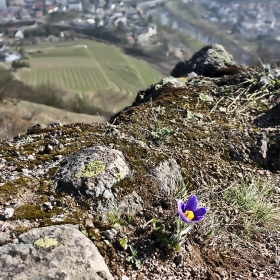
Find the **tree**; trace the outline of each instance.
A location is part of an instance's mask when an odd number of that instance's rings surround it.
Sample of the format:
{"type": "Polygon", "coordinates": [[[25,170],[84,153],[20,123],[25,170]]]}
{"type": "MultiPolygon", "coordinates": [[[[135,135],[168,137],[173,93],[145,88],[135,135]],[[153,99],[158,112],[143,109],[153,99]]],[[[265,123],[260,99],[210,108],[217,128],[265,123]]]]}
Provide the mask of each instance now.
{"type": "Polygon", "coordinates": [[[14,60],[11,65],[13,69],[16,69],[26,67],[30,67],[29,63],[27,62],[22,61],[18,60],[14,60]]]}
{"type": "Polygon", "coordinates": [[[100,19],[97,17],[95,17],[95,26],[96,28],[99,27],[100,19]]]}
{"type": "Polygon", "coordinates": [[[28,30],[27,29],[24,33],[24,38],[26,39],[32,37],[32,33],[28,30]]]}
{"type": "Polygon", "coordinates": [[[108,9],[110,2],[110,0],[105,0],[105,2],[104,9],[108,9]]]}
{"type": "Polygon", "coordinates": [[[47,37],[52,34],[53,34],[53,28],[50,24],[46,24],[45,27],[45,33],[47,37]]]}
{"type": "Polygon", "coordinates": [[[124,23],[121,21],[119,21],[117,25],[117,31],[120,32],[124,32],[125,30],[124,23]]]}

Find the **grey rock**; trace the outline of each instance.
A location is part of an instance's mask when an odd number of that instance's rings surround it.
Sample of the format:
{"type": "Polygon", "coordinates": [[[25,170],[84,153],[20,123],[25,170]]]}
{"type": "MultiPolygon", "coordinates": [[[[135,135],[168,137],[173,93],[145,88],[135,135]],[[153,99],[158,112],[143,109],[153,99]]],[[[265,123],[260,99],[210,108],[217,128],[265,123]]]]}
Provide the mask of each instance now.
{"type": "Polygon", "coordinates": [[[182,185],[183,179],[181,172],[181,168],[180,167],[174,159],[168,159],[159,164],[153,171],[152,174],[156,179],[156,184],[157,182],[158,187],[157,191],[159,196],[170,196],[170,194],[174,193],[174,190],[176,193],[176,189],[182,185]]]}
{"type": "Polygon", "coordinates": [[[51,123],[49,126],[49,128],[54,128],[62,126],[62,124],[60,120],[59,121],[55,123],[51,123]]]}
{"type": "Polygon", "coordinates": [[[82,150],[70,157],[67,162],[56,174],[54,180],[57,187],[57,191],[62,192],[80,192],[85,195],[97,197],[101,196],[105,193],[107,199],[114,199],[114,196],[111,190],[112,186],[130,174],[130,169],[126,163],[123,155],[120,151],[101,146],[97,146],[82,150]]]}
{"type": "Polygon", "coordinates": [[[113,228],[105,231],[104,230],[104,234],[106,238],[110,240],[114,239],[117,234],[117,230],[113,228]]]}
{"type": "Polygon", "coordinates": [[[132,193],[123,197],[121,201],[116,200],[109,201],[101,200],[96,203],[96,207],[95,211],[101,216],[102,220],[108,220],[108,214],[113,214],[119,217],[123,214],[126,214],[132,216],[139,212],[139,211],[143,210],[143,201],[139,195],[134,191],[132,193]]]}
{"type": "Polygon", "coordinates": [[[132,105],[137,105],[147,101],[155,100],[158,96],[160,96],[163,91],[164,88],[170,85],[171,85],[176,88],[179,87],[184,87],[185,85],[183,81],[178,78],[175,78],[170,76],[163,79],[158,83],[150,86],[144,91],[139,91],[137,95],[135,100],[132,105]]]}
{"type": "Polygon", "coordinates": [[[48,144],[47,144],[44,149],[44,153],[48,153],[52,151],[54,149],[52,145],[48,144]]]}
{"type": "Polygon", "coordinates": [[[143,202],[137,193],[133,192],[129,195],[123,196],[121,202],[115,197],[124,190],[113,188],[113,186],[121,180],[128,176],[131,172],[125,160],[123,155],[120,151],[106,147],[97,146],[86,149],[80,151],[64,162],[64,166],[60,168],[54,178],[54,182],[57,192],[76,193],[84,195],[89,201],[94,210],[101,216],[103,220],[107,220],[109,214],[113,214],[119,216],[124,213],[129,213],[132,215],[141,210],[143,202]],[[97,200],[93,198],[100,198],[97,200]]]}
{"type": "Polygon", "coordinates": [[[50,203],[52,202],[45,202],[42,204],[42,208],[46,210],[52,210],[53,208],[52,204],[50,203]]]}
{"type": "Polygon", "coordinates": [[[10,237],[6,235],[0,235],[0,246],[1,246],[10,241],[10,237]]]}
{"type": "Polygon", "coordinates": [[[50,143],[52,146],[58,145],[59,144],[59,140],[55,139],[52,139],[50,143]]]}
{"type": "Polygon", "coordinates": [[[224,47],[218,44],[213,44],[215,45],[210,45],[206,46],[196,53],[194,55],[191,59],[187,61],[183,61],[179,62],[171,72],[172,77],[180,77],[187,76],[189,73],[194,72],[199,75],[211,77],[221,76],[236,71],[238,67],[236,65],[234,61],[232,56],[224,49],[224,47]]]}
{"type": "Polygon", "coordinates": [[[270,80],[272,80],[268,77],[261,77],[260,82],[259,80],[259,85],[260,87],[269,85],[270,84],[270,80]]]}
{"type": "Polygon", "coordinates": [[[19,244],[8,243],[0,248],[0,279],[11,279],[46,280],[51,279],[84,280],[88,279],[105,280],[114,280],[102,257],[93,243],[74,226],[68,225],[55,226],[33,229],[19,236],[19,244]]]}

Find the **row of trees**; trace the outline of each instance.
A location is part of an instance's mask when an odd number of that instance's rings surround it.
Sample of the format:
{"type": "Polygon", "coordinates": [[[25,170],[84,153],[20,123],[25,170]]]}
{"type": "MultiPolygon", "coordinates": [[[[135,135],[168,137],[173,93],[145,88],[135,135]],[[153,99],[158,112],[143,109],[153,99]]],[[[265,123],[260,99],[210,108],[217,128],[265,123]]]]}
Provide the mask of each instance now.
{"type": "Polygon", "coordinates": [[[23,68],[26,67],[30,67],[30,64],[27,62],[22,61],[18,60],[14,60],[16,61],[13,61],[11,65],[13,69],[23,68]]]}
{"type": "Polygon", "coordinates": [[[62,109],[73,112],[94,115],[99,114],[108,118],[111,116],[111,113],[105,110],[95,107],[95,105],[84,97],[77,94],[73,97],[69,99],[69,94],[65,91],[58,88],[50,82],[33,87],[15,79],[13,75],[8,71],[0,68],[0,103],[5,99],[13,100],[15,104],[20,100],[24,100],[57,108],[62,109]]]}

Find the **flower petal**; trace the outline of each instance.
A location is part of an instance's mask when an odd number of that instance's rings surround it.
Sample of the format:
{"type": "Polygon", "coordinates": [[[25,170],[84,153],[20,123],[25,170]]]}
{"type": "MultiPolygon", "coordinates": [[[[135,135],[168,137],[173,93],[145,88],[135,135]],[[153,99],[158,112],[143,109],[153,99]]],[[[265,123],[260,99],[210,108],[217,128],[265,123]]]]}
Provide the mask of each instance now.
{"type": "Polygon", "coordinates": [[[194,195],[192,195],[188,200],[184,206],[183,212],[187,211],[188,210],[194,212],[196,211],[197,205],[198,204],[197,197],[194,195]]]}
{"type": "Polygon", "coordinates": [[[194,212],[194,216],[196,217],[199,216],[203,216],[207,213],[208,209],[208,208],[203,207],[198,209],[194,212]]]}
{"type": "Polygon", "coordinates": [[[203,216],[197,216],[191,221],[193,222],[197,222],[203,219],[205,217],[203,216]]]}
{"type": "Polygon", "coordinates": [[[177,200],[178,210],[178,212],[182,220],[186,223],[190,223],[192,222],[188,219],[187,218],[184,214],[184,209],[185,205],[183,201],[181,200],[177,200]]]}
{"type": "Polygon", "coordinates": [[[178,212],[180,215],[182,213],[183,215],[184,211],[184,202],[181,200],[177,200],[178,212]]]}
{"type": "Polygon", "coordinates": [[[182,220],[186,223],[192,223],[193,221],[188,219],[184,214],[181,214],[179,213],[182,220]]]}

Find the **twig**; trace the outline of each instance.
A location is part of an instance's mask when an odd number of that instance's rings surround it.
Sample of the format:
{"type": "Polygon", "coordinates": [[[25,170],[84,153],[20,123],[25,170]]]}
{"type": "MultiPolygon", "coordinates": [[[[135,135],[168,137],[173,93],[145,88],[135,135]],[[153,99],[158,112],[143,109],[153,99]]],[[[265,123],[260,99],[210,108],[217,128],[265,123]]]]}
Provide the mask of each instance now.
{"type": "Polygon", "coordinates": [[[215,106],[211,109],[210,113],[211,113],[215,110],[217,106],[224,98],[224,96],[217,102],[216,102],[215,106]]]}

